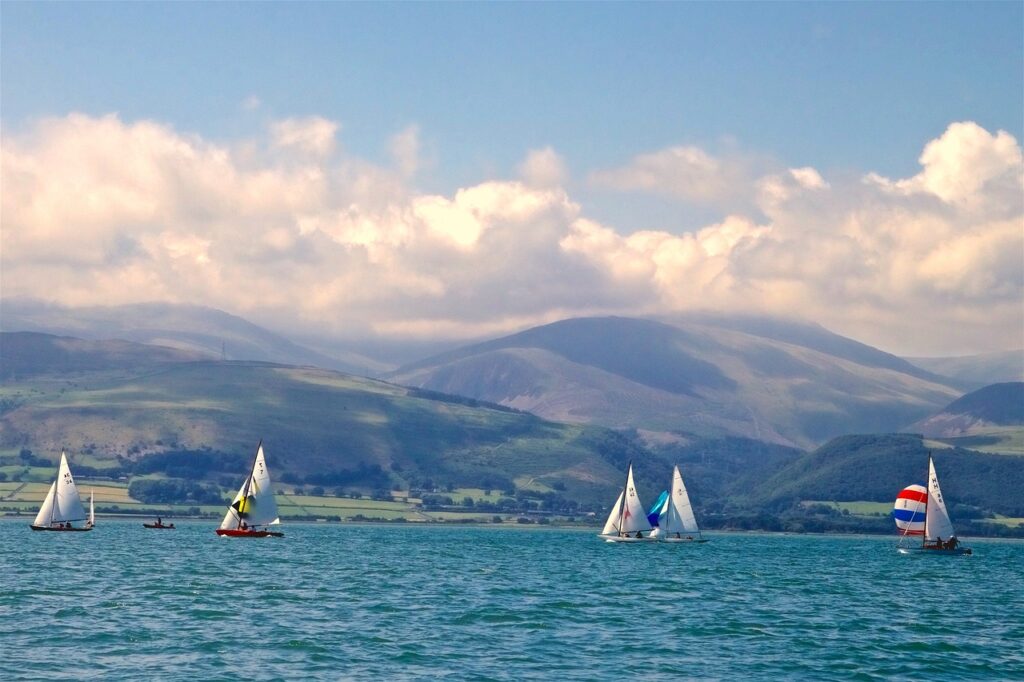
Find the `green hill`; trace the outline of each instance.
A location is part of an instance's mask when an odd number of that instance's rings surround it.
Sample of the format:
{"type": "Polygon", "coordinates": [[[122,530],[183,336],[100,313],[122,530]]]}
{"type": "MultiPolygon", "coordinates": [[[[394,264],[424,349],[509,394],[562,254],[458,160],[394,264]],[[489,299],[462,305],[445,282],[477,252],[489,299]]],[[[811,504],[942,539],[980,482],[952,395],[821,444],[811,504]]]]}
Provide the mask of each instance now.
{"type": "MultiPolygon", "coordinates": [[[[803,508],[810,503],[890,504],[896,490],[923,477],[926,449],[917,436],[851,436],[837,439],[811,453],[750,438],[700,438],[689,432],[616,431],[583,424],[556,423],[505,406],[308,367],[201,359],[180,351],[123,342],[89,342],[36,335],[0,335],[0,355],[6,376],[0,387],[0,469],[8,498],[30,506],[34,499],[20,482],[33,480],[41,496],[60,450],[69,451],[76,474],[147,503],[175,501],[216,511],[224,494],[235,489],[259,439],[263,439],[274,479],[306,508],[321,508],[294,489],[322,488],[328,496],[342,490],[388,498],[387,489],[417,490],[440,505],[458,489],[478,502],[516,501],[502,509],[587,510],[599,515],[614,499],[628,461],[633,460],[641,499],[650,501],[667,486],[672,464],[680,464],[700,519],[709,527],[805,529],[889,530],[888,518],[838,519],[803,508]]],[[[936,453],[948,499],[969,512],[1024,516],[1020,493],[1024,460],[949,448],[936,453]]]]}
{"type": "Polygon", "coordinates": [[[1005,382],[984,387],[963,396],[936,413],[907,426],[905,430],[919,433],[945,444],[995,453],[1012,454],[1024,454],[1024,382],[1005,382]]]}
{"type": "MultiPolygon", "coordinates": [[[[556,485],[568,497],[591,500],[608,498],[637,446],[608,429],[554,423],[510,409],[318,369],[247,362],[191,361],[138,362],[136,371],[88,370],[97,348],[89,343],[78,364],[63,361],[52,365],[54,373],[38,372],[25,376],[23,364],[11,362],[12,378],[5,381],[1,393],[4,409],[0,417],[0,450],[12,456],[23,448],[52,459],[64,448],[76,455],[84,452],[94,467],[131,469],[142,460],[163,453],[179,453],[180,458],[205,452],[249,455],[257,440],[263,438],[272,468],[282,480],[330,485],[426,487],[465,486],[500,489],[523,488],[549,492],[556,485]]],[[[181,461],[170,459],[167,465],[181,467],[181,461]]]]}
{"type": "MultiPolygon", "coordinates": [[[[801,501],[814,500],[892,502],[903,487],[915,483],[926,484],[928,450],[920,436],[906,434],[842,436],[783,467],[752,490],[751,499],[754,504],[779,507],[801,501]]],[[[932,451],[946,503],[962,504],[1009,516],[1024,516],[1024,466],[1024,458],[986,454],[957,448],[949,448],[932,451]]]]}
{"type": "Polygon", "coordinates": [[[6,381],[24,379],[39,375],[61,375],[65,377],[76,374],[101,371],[138,372],[167,364],[194,361],[209,358],[207,354],[120,340],[94,341],[29,332],[0,333],[0,378],[6,381]]]}

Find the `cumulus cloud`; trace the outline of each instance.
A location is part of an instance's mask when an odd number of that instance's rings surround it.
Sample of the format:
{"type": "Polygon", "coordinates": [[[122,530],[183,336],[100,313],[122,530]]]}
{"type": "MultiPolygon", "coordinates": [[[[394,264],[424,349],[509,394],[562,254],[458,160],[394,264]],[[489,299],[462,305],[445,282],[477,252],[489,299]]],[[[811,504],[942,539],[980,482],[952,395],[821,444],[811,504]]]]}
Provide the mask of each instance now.
{"type": "Polygon", "coordinates": [[[761,163],[753,158],[735,154],[727,156],[715,156],[695,146],[674,146],[666,149],[639,155],[622,167],[595,171],[590,176],[591,183],[598,187],[622,192],[641,191],[679,199],[696,204],[719,207],[729,211],[749,208],[753,192],[754,182],[761,172],[761,163]]]}
{"type": "Polygon", "coordinates": [[[923,171],[911,178],[895,181],[870,173],[867,179],[892,192],[907,195],[928,193],[949,204],[977,205],[992,197],[985,190],[990,188],[997,192],[1024,190],[1021,173],[1022,153],[1017,140],[1005,130],[992,134],[974,122],[958,122],[950,125],[940,138],[930,141],[925,147],[919,159],[923,171]]]}
{"type": "Polygon", "coordinates": [[[991,133],[972,123],[955,123],[921,152],[921,172],[909,178],[825,177],[816,169],[735,163],[693,148],[673,148],[639,157],[624,168],[591,176],[614,190],[630,188],[663,192],[683,202],[739,199],[715,221],[695,231],[643,230],[627,234],[587,213],[566,191],[564,161],[551,149],[532,150],[518,168],[519,180],[487,178],[448,194],[424,194],[407,184],[419,164],[419,129],[397,130],[387,149],[394,163],[384,167],[345,154],[336,146],[340,125],[319,117],[278,121],[249,146],[218,143],[154,122],[73,114],[38,122],[30,131],[4,135],[2,153],[2,283],[4,296],[33,296],[71,305],[132,303],[145,301],[202,302],[282,329],[355,336],[366,334],[467,337],[503,333],[573,315],[659,313],[705,308],[798,315],[887,350],[920,353],[968,352],[1021,346],[1024,326],[1024,201],[1020,145],[1005,132],[991,133]]]}

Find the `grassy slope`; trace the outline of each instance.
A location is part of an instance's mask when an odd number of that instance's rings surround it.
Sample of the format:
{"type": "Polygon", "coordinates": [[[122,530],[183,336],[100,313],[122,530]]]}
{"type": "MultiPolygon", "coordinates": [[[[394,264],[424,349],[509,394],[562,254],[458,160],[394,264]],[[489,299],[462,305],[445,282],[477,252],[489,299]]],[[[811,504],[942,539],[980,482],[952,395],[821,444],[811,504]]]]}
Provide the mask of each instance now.
{"type": "Polygon", "coordinates": [[[514,479],[563,481],[573,495],[587,497],[610,491],[618,475],[618,460],[628,455],[601,448],[614,436],[599,429],[546,422],[530,415],[411,396],[405,388],[322,370],[251,363],[198,362],[172,365],[129,379],[101,374],[77,377],[72,381],[43,377],[5,385],[5,392],[20,404],[0,417],[0,445],[9,455],[24,446],[49,457],[64,448],[76,454],[84,451],[100,462],[128,453],[144,454],[171,448],[199,449],[205,446],[229,452],[250,452],[262,436],[273,471],[298,474],[355,469],[357,465],[380,465],[385,471],[394,470],[397,481],[418,476],[463,484],[494,477],[493,487],[514,479]]]}
{"type": "MultiPolygon", "coordinates": [[[[802,456],[778,471],[752,491],[752,500],[759,504],[778,506],[794,500],[822,500],[891,502],[902,487],[914,483],[923,483],[926,477],[928,451],[918,436],[902,434],[873,436],[849,436],[836,439],[815,451],[802,456]]],[[[952,448],[932,452],[947,503],[967,505],[1012,516],[1024,515],[1024,496],[1017,492],[1024,489],[1024,459],[1013,456],[990,455],[952,448]]]]}

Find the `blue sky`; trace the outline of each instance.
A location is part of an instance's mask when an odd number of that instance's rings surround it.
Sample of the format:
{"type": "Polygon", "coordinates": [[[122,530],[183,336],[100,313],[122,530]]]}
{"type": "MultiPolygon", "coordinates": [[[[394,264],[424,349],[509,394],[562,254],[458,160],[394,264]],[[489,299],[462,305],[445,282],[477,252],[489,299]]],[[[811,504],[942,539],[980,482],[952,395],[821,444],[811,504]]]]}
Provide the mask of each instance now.
{"type": "Polygon", "coordinates": [[[481,337],[577,314],[674,312],[696,308],[800,315],[885,349],[917,355],[1024,347],[1024,269],[1019,225],[1024,217],[1020,141],[1024,136],[1024,3],[742,3],[119,3],[0,3],[0,117],[4,132],[4,295],[40,296],[71,305],[159,300],[209,303],[265,324],[309,333],[481,337]],[[268,280],[252,283],[254,263],[268,280]]]}
{"type": "Polygon", "coordinates": [[[323,115],[342,122],[344,146],[368,156],[379,154],[390,132],[414,122],[436,146],[441,186],[464,183],[483,171],[508,171],[527,149],[553,145],[574,169],[619,163],[631,155],[673,144],[721,145],[731,140],[793,166],[853,168],[897,175],[913,172],[920,148],[952,121],[969,120],[1022,137],[1022,3],[207,3],[3,3],[3,122],[15,126],[28,118],[77,111],[165,121],[180,129],[222,139],[250,132],[263,116],[323,115]],[[258,115],[241,111],[240,103],[254,95],[264,104],[258,115]]]}

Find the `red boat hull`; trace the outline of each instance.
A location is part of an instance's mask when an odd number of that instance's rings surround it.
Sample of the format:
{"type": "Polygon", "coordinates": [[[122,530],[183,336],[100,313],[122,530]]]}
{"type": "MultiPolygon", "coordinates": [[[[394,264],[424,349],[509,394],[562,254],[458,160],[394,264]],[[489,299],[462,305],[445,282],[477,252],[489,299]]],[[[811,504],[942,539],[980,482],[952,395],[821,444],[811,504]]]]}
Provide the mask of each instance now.
{"type": "Polygon", "coordinates": [[[224,529],[217,529],[216,532],[219,536],[256,538],[267,537],[283,537],[284,533],[275,531],[261,530],[224,529]]]}

